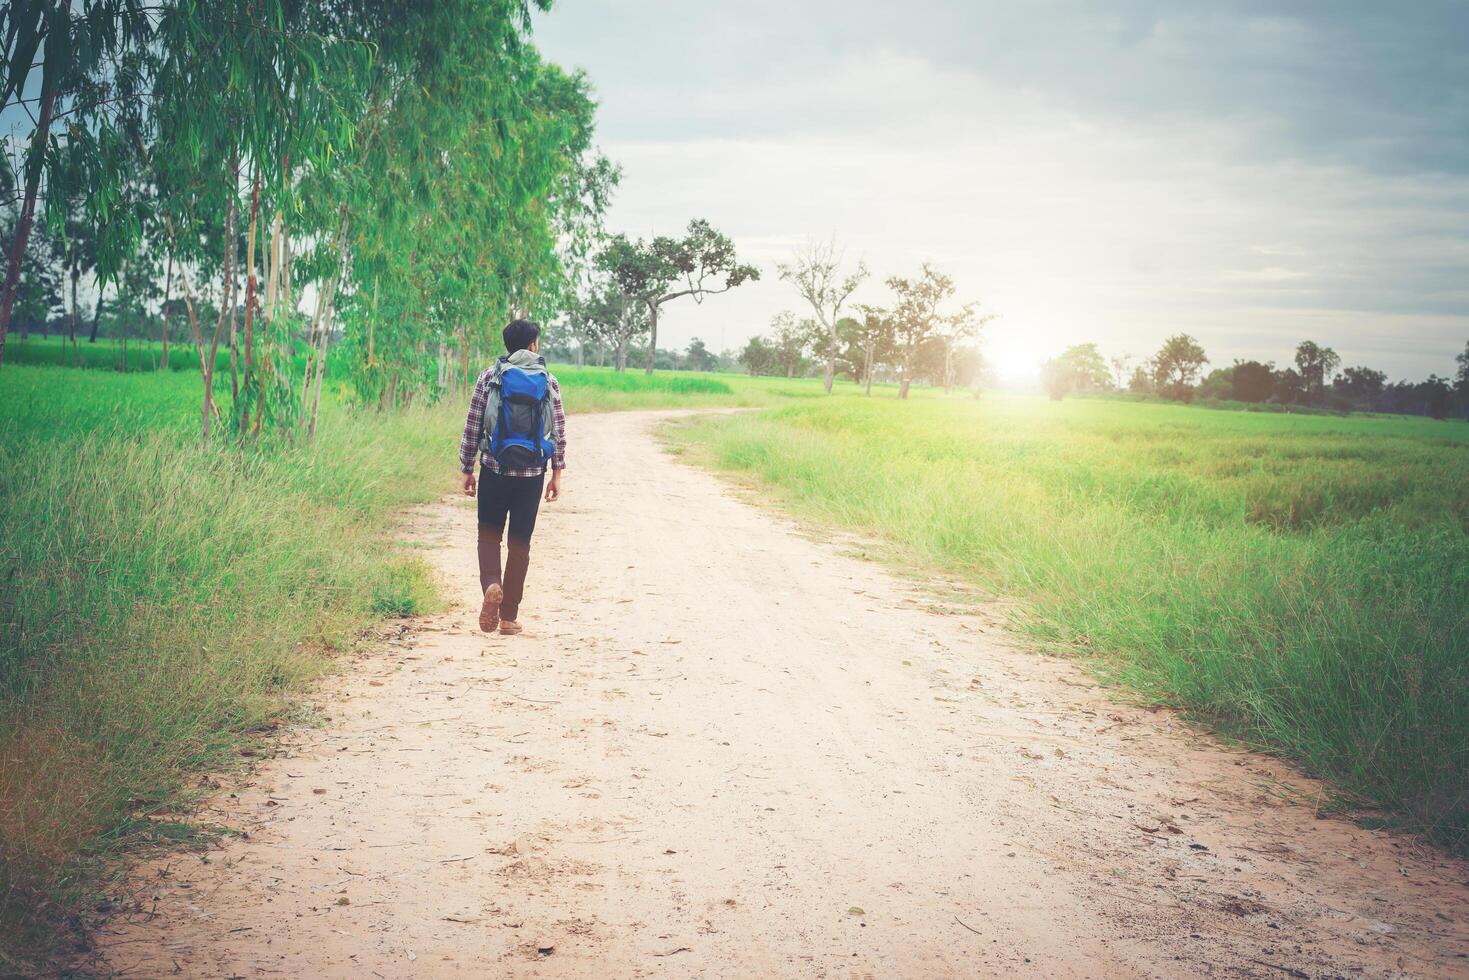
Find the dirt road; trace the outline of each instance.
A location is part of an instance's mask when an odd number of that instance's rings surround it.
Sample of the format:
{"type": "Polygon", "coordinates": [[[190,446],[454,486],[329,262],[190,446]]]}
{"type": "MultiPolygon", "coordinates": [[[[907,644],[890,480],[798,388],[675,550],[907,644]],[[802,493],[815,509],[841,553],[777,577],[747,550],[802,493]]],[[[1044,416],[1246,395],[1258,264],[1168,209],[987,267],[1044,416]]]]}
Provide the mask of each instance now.
{"type": "Polygon", "coordinates": [[[201,817],[249,832],[205,856],[178,856],[140,869],[142,911],[116,920],[102,939],[107,966],[126,976],[946,977],[951,976],[1469,976],[1469,869],[1418,845],[1287,805],[1284,784],[1315,790],[1266,758],[1219,748],[1165,713],[1118,706],[1073,667],[1014,649],[985,610],[965,612],[741,499],[718,480],[660,453],[649,433],[654,415],[578,417],[567,497],[541,512],[522,637],[483,636],[474,630],[473,510],[460,499],[423,511],[411,529],[462,604],[323,685],[324,726],[292,730],[248,785],[224,788],[201,817]]]}

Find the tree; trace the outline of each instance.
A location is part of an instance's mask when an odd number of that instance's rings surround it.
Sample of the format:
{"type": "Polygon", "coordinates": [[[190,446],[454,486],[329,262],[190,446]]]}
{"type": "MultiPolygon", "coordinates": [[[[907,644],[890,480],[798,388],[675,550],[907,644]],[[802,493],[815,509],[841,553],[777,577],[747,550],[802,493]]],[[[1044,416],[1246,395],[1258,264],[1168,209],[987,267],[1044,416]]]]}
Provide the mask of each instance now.
{"type": "Polygon", "coordinates": [[[1104,390],[1110,383],[1112,377],[1095,342],[1071,346],[1060,355],[1045,362],[1041,369],[1041,384],[1053,400],[1061,400],[1065,395],[1077,390],[1104,390]]]}
{"type": "Polygon", "coordinates": [[[929,263],[925,262],[916,278],[890,277],[886,284],[896,293],[896,301],[892,310],[893,331],[900,372],[899,399],[907,399],[916,358],[921,347],[945,329],[974,316],[974,304],[967,305],[957,312],[945,313],[942,308],[954,295],[955,287],[952,278],[935,270],[929,263]]]}
{"type": "Polygon", "coordinates": [[[1287,367],[1278,372],[1275,377],[1274,400],[1282,404],[1300,404],[1306,402],[1308,395],[1308,391],[1305,381],[1299,372],[1293,368],[1287,367]]]}
{"type": "Polygon", "coordinates": [[[955,376],[956,383],[970,387],[974,399],[980,398],[985,387],[992,383],[992,374],[989,362],[978,346],[968,346],[961,349],[956,357],[955,376]]]}
{"type": "Polygon", "coordinates": [[[1155,378],[1156,363],[1151,359],[1147,360],[1135,367],[1128,381],[1128,390],[1136,394],[1152,394],[1156,391],[1155,378]]]}
{"type": "Polygon", "coordinates": [[[1198,387],[1197,392],[1198,397],[1205,400],[1217,400],[1230,398],[1233,393],[1233,376],[1236,368],[1232,367],[1216,368],[1203,378],[1198,387]]]}
{"type": "Polygon", "coordinates": [[[776,364],[788,379],[794,377],[799,373],[804,373],[806,352],[814,345],[822,341],[826,337],[818,323],[813,318],[799,318],[793,313],[785,311],[772,318],[771,325],[773,332],[770,343],[775,354],[776,364]]]}
{"type": "Polygon", "coordinates": [[[746,282],[759,279],[758,269],[737,260],[733,242],[703,219],[693,219],[682,239],[659,236],[650,241],[629,239],[624,235],[615,235],[598,257],[598,266],[614,280],[626,296],[641,303],[647,308],[650,333],[645,373],[653,374],[658,318],[661,306],[675,299],[689,296],[699,303],[708,296],[726,292],[746,282]]]}
{"type": "Polygon", "coordinates": [[[1127,387],[1128,367],[1135,358],[1130,354],[1114,355],[1108,359],[1115,386],[1119,391],[1127,387]]]}
{"type": "Polygon", "coordinates": [[[618,373],[626,370],[629,346],[649,333],[647,306],[629,297],[610,281],[594,284],[595,290],[581,307],[597,338],[614,351],[614,368],[618,373]]]}
{"type": "Polygon", "coordinates": [[[1456,356],[1457,370],[1454,382],[1454,386],[1459,398],[1461,411],[1465,416],[1469,418],[1469,342],[1466,342],[1464,351],[1456,356]]]}
{"type": "Polygon", "coordinates": [[[940,318],[936,337],[941,345],[943,354],[942,369],[942,382],[945,394],[950,394],[955,380],[955,355],[964,341],[977,337],[982,327],[998,318],[998,313],[979,313],[975,303],[968,303],[955,312],[940,318]]]}
{"type": "Polygon", "coordinates": [[[1386,388],[1386,373],[1363,366],[1346,367],[1333,381],[1333,390],[1339,395],[1363,407],[1373,407],[1386,388]]]}
{"type": "Polygon", "coordinates": [[[1423,384],[1426,396],[1426,411],[1429,417],[1440,420],[1447,419],[1452,413],[1454,401],[1454,393],[1447,379],[1431,374],[1423,384]]]}
{"type": "Polygon", "coordinates": [[[7,3],[0,10],[0,31],[5,38],[0,69],[0,111],[22,106],[31,125],[18,174],[7,154],[0,154],[0,191],[21,208],[8,244],[6,272],[0,294],[0,363],[20,282],[24,255],[31,238],[41,186],[48,187],[48,207],[57,223],[63,218],[57,206],[68,200],[78,203],[99,235],[102,272],[109,275],[137,238],[136,202],[123,192],[123,180],[145,127],[144,96],[150,89],[146,57],[158,19],[141,0],[81,0],[67,3],[7,3]],[[39,83],[31,90],[26,86],[35,67],[40,67],[39,83]]]}
{"type": "Polygon", "coordinates": [[[716,356],[710,352],[702,339],[694,337],[688,346],[686,354],[688,367],[693,370],[702,372],[712,370],[717,362],[716,356]]]}
{"type": "Polygon", "coordinates": [[[1168,338],[1160,349],[1153,362],[1154,381],[1159,394],[1169,399],[1185,401],[1192,397],[1192,388],[1203,365],[1209,362],[1204,351],[1194,338],[1186,334],[1179,334],[1168,338]]]}
{"type": "Polygon", "coordinates": [[[776,351],[764,337],[757,335],[750,338],[739,356],[739,361],[751,375],[757,376],[777,373],[778,355],[776,351]]]}
{"type": "Polygon", "coordinates": [[[791,262],[777,265],[779,277],[792,284],[811,307],[824,335],[818,351],[825,356],[824,388],[827,394],[832,393],[838,349],[838,325],[842,307],[868,275],[865,263],[859,260],[853,272],[844,276],[841,272],[842,257],[833,242],[821,243],[812,242],[796,252],[791,262]]]}
{"type": "Polygon", "coordinates": [[[1304,341],[1297,346],[1294,360],[1300,374],[1307,399],[1319,403],[1323,400],[1327,379],[1340,363],[1340,358],[1332,348],[1321,347],[1312,341],[1304,341]]]}
{"type": "Polygon", "coordinates": [[[1231,395],[1234,400],[1251,403],[1258,403],[1267,401],[1275,390],[1276,377],[1273,363],[1263,363],[1253,360],[1243,361],[1236,359],[1231,376],[1231,395]]]}
{"type": "Polygon", "coordinates": [[[890,355],[896,343],[896,325],[891,311],[877,306],[865,305],[859,308],[862,315],[861,320],[846,319],[849,325],[849,335],[853,344],[861,353],[862,361],[861,380],[864,386],[864,394],[870,397],[876,364],[890,355]]]}
{"type": "MultiPolygon", "coordinates": [[[[36,236],[29,247],[23,252],[20,274],[15,292],[12,323],[17,324],[23,341],[33,327],[46,327],[53,312],[61,308],[60,284],[56,274],[57,264],[51,241],[42,236],[36,236]]],[[[19,220],[11,219],[0,238],[7,247],[12,244],[19,220]]]]}

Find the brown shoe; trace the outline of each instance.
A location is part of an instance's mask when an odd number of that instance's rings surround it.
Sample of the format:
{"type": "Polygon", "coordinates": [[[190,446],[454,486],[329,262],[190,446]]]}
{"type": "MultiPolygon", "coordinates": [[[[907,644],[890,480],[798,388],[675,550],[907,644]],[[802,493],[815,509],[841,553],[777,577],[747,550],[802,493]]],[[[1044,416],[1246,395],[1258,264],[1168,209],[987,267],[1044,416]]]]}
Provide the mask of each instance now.
{"type": "Polygon", "coordinates": [[[511,620],[502,620],[499,625],[500,633],[507,635],[511,635],[521,633],[523,628],[518,622],[511,620]]]}
{"type": "Polygon", "coordinates": [[[491,584],[485,591],[482,605],[479,615],[479,628],[486,633],[494,633],[500,624],[499,612],[503,597],[502,587],[498,584],[491,584]]]}

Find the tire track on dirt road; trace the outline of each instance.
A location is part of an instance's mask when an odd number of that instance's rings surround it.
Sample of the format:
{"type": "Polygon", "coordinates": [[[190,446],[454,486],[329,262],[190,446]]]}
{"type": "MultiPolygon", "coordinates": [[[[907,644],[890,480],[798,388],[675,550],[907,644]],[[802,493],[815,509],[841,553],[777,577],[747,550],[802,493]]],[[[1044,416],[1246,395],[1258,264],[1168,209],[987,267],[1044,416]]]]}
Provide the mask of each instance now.
{"type": "Polygon", "coordinates": [[[1272,787],[1315,788],[1276,762],[1201,739],[1172,715],[1114,704],[1072,665],[1016,650],[985,608],[955,614],[930,594],[742,499],[717,479],[662,454],[651,435],[657,414],[580,416],[565,499],[542,509],[520,637],[476,633],[473,509],[455,498],[416,513],[407,534],[427,551],[460,606],[371,653],[320,689],[325,727],[292,730],[248,783],[221,790],[199,817],[248,831],[204,855],[173,855],[137,869],[139,910],[115,919],[100,938],[104,967],[125,976],[673,976],[922,977],[973,976],[1451,976],[1469,971],[1468,868],[1411,839],[1372,832],[1286,804],[1272,787]]]}

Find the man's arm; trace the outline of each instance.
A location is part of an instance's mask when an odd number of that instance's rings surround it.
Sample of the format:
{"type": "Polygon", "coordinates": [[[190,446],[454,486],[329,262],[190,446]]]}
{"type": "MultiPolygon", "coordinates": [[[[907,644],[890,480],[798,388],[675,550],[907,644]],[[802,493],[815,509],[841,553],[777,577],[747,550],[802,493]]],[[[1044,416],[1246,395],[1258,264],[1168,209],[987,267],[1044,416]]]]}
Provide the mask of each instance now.
{"type": "Polygon", "coordinates": [[[567,442],[566,435],[566,420],[559,385],[555,378],[551,377],[549,381],[552,394],[552,409],[556,432],[555,447],[551,461],[551,471],[545,490],[545,498],[548,503],[559,499],[563,473],[566,465],[565,454],[567,442]]]}
{"type": "Polygon", "coordinates": [[[483,375],[477,381],[473,390],[459,449],[459,453],[464,491],[469,496],[474,496],[476,491],[474,469],[479,447],[483,424],[483,419],[487,396],[487,386],[483,375]]]}

